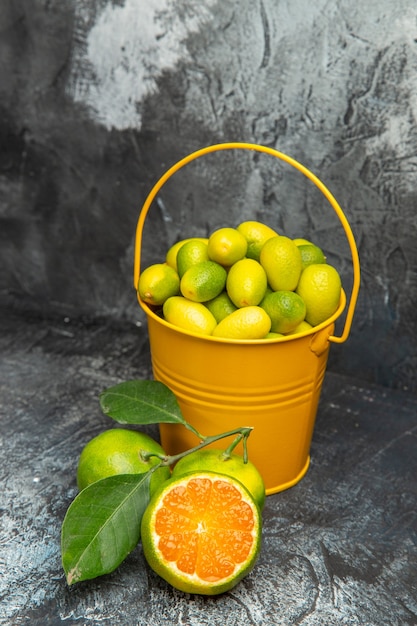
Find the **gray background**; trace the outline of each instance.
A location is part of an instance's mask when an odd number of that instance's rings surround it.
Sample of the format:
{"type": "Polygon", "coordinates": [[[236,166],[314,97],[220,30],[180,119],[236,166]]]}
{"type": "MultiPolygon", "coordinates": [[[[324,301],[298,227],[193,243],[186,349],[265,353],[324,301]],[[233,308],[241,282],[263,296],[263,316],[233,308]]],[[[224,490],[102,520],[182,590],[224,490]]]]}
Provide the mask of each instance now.
{"type": "MultiPolygon", "coordinates": [[[[333,0],[223,0],[0,0],[0,451],[0,623],[6,626],[110,625],[265,626],[403,626],[417,625],[416,430],[416,227],[417,5],[415,0],[333,0]],[[203,146],[230,140],[262,142],[295,157],[323,179],[345,210],[357,240],[362,266],[362,286],[351,335],[346,344],[332,346],[312,443],[311,466],[305,478],[292,488],[268,498],[264,511],[263,547],[256,568],[231,592],[212,599],[178,593],[146,567],[140,545],[113,574],[69,588],[65,582],[60,553],[60,528],[67,508],[77,492],[75,477],[79,454],[89,439],[115,424],[100,411],[98,393],[120,381],[151,376],[146,325],[132,285],[135,228],[140,209],[154,183],[176,160],[203,146]]],[[[352,272],[349,253],[341,228],[325,201],[308,181],[271,158],[239,152],[212,155],[194,163],[165,186],[150,213],[144,237],[143,263],[159,260],[173,240],[188,234],[204,235],[216,227],[249,218],[262,219],[287,235],[313,237],[338,268],[349,292],[352,272]]]]}
{"type": "MultiPolygon", "coordinates": [[[[362,266],[362,286],[351,337],[345,345],[332,347],[329,369],[398,389],[416,390],[416,224],[417,8],[414,0],[326,1],[229,0],[146,0],[67,0],[60,2],[2,0],[0,11],[0,259],[1,267],[0,290],[2,309],[72,319],[97,318],[133,324],[143,319],[132,285],[133,241],[138,213],[153,184],[166,169],[189,152],[209,144],[226,141],[249,141],[269,145],[298,159],[324,181],[344,209],[357,240],[362,266]]],[[[286,235],[313,237],[339,269],[348,290],[351,273],[349,255],[342,232],[319,193],[302,177],[284,169],[272,158],[259,158],[239,152],[205,159],[168,184],[152,210],[145,239],[144,262],[158,260],[172,242],[184,234],[205,234],[216,227],[249,218],[265,220],[286,235]]]]}

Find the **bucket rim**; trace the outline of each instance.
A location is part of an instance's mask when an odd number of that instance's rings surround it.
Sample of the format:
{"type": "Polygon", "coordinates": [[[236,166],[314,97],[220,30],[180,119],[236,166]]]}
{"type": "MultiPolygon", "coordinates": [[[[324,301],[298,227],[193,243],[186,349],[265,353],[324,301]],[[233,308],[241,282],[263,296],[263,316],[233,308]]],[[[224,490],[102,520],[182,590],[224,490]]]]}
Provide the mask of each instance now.
{"type": "Polygon", "coordinates": [[[145,313],[147,317],[150,317],[159,324],[181,335],[185,335],[200,340],[215,343],[241,345],[265,345],[281,343],[285,343],[313,335],[321,331],[326,328],[331,327],[336,320],[340,317],[344,310],[346,305],[346,294],[342,287],[341,295],[338,307],[331,317],[319,324],[305,331],[296,334],[280,337],[256,339],[240,339],[216,337],[195,332],[174,325],[163,318],[159,315],[146,303],[142,300],[138,293],[138,300],[139,304],[145,313]]]}

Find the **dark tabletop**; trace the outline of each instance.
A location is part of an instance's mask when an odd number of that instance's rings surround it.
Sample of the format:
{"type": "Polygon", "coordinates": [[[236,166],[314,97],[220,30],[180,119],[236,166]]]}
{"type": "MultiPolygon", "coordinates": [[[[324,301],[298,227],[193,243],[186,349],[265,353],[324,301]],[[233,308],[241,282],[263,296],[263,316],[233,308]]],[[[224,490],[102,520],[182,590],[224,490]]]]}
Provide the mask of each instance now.
{"type": "MultiPolygon", "coordinates": [[[[134,378],[151,378],[146,328],[86,320],[76,323],[66,318],[52,320],[13,316],[2,320],[0,339],[1,497],[0,510],[0,623],[22,625],[189,625],[318,625],[400,626],[417,624],[417,479],[416,428],[417,398],[407,393],[374,386],[328,372],[325,378],[311,452],[313,461],[305,478],[290,490],[268,497],[264,512],[263,547],[256,568],[232,591],[214,598],[191,596],[174,590],[147,568],[139,545],[113,574],[68,588],[62,568],[60,553],[60,528],[66,510],[76,494],[75,473],[80,451],[90,438],[115,424],[99,410],[98,393],[115,383],[134,378]]],[[[155,427],[146,427],[147,432],[157,437],[155,427]]]]}

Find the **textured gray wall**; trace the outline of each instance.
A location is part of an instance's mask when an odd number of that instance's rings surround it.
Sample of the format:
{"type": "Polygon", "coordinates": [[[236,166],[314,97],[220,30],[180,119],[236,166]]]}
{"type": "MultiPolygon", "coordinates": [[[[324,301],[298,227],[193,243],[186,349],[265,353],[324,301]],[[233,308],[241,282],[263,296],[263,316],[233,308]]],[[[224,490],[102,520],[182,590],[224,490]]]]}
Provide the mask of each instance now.
{"type": "MultiPolygon", "coordinates": [[[[416,243],[417,147],[417,7],[415,1],[299,0],[172,0],[69,0],[49,4],[41,0],[3,0],[0,7],[0,294],[3,307],[68,316],[102,316],[134,322],[142,317],[132,287],[133,237],[139,209],[155,181],[173,162],[201,146],[224,141],[250,141],[270,145],[300,160],[325,182],[345,210],[357,240],[362,264],[362,287],[351,337],[346,345],[332,347],[330,368],[393,387],[417,389],[416,243]]],[[[341,229],[317,191],[303,177],[282,167],[273,158],[235,152],[200,160],[166,186],[149,219],[144,248],[144,263],[157,259],[176,238],[184,234],[205,234],[215,227],[251,217],[265,220],[288,235],[314,237],[341,271],[348,289],[351,273],[348,250],[341,229]]]]}

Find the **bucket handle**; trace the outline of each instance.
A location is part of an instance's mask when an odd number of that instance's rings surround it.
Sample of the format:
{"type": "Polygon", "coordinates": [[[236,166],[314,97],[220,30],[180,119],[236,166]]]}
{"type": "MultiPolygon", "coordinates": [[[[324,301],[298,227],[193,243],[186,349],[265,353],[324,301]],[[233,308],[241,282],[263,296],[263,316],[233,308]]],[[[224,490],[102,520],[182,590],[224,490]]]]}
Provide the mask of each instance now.
{"type": "Polygon", "coordinates": [[[360,263],[356,243],[349,223],[340,206],[334,197],[320,179],[304,166],[291,157],[270,147],[257,144],[242,142],[228,142],[208,146],[193,152],[176,163],[164,173],[151,190],[141,210],[138,221],[136,231],[134,266],[134,287],[137,288],[140,271],[142,233],[145,220],[150,207],[158,192],[171,176],[190,162],[202,156],[213,152],[231,149],[243,149],[261,152],[274,156],[294,167],[310,179],[323,194],[332,206],[342,225],[350,248],[353,270],[353,282],[343,330],[340,336],[330,335],[327,340],[336,343],[343,343],[349,336],[360,285],[360,263]]]}

